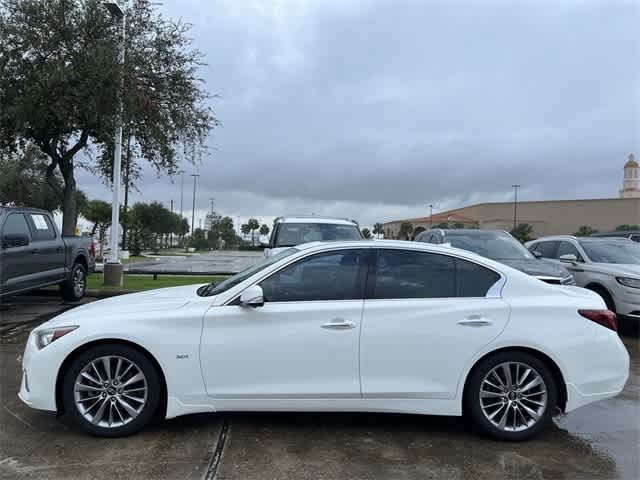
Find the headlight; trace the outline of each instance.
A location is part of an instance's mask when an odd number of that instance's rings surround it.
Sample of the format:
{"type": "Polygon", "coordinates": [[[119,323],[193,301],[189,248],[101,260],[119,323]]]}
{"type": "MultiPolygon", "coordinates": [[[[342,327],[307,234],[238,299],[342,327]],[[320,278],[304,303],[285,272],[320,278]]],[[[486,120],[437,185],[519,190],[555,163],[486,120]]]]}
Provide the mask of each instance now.
{"type": "Polygon", "coordinates": [[[640,279],[625,277],[617,277],[616,280],[622,285],[627,287],[636,288],[640,289],[640,279]]]}
{"type": "Polygon", "coordinates": [[[36,342],[39,349],[41,349],[60,338],[74,330],[78,328],[78,326],[67,326],[65,327],[60,327],[44,330],[37,332],[36,342]]]}

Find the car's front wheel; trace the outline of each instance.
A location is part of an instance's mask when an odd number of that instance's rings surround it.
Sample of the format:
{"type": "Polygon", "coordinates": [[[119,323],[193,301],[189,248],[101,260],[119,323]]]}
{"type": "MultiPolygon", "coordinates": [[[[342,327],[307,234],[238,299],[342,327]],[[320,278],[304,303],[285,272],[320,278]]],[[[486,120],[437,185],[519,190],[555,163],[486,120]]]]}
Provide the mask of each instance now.
{"type": "Polygon", "coordinates": [[[525,352],[504,352],[486,358],[474,369],[469,380],[465,397],[466,411],[482,430],[497,439],[514,441],[525,440],[540,432],[551,420],[557,404],[557,388],[549,368],[536,357],[525,352]]]}
{"type": "Polygon", "coordinates": [[[65,411],[83,430],[96,436],[113,437],[133,434],[145,426],[154,416],[160,403],[161,392],[159,375],[154,365],[147,356],[138,350],[126,345],[115,344],[97,346],[84,352],[74,359],[64,378],[63,389],[63,399],[65,411]]]}

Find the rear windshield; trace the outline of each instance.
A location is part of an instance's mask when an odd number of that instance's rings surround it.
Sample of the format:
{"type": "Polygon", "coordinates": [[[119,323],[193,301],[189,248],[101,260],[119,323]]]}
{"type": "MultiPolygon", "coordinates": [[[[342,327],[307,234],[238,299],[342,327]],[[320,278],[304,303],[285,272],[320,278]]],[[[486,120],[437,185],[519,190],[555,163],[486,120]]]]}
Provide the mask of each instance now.
{"type": "Polygon", "coordinates": [[[335,241],[360,240],[363,238],[358,227],[354,225],[334,224],[312,223],[282,223],[278,225],[277,230],[274,247],[290,247],[310,242],[321,241],[335,241]]]}

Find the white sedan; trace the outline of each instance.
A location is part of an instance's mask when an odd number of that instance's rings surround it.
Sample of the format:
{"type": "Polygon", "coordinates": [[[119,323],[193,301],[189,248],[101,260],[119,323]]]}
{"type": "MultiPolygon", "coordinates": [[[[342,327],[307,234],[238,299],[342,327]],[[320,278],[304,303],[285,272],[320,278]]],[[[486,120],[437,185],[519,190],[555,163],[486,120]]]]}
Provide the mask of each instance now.
{"type": "Polygon", "coordinates": [[[157,414],[169,418],[198,412],[235,411],[353,411],[398,412],[458,416],[466,413],[482,431],[500,439],[523,440],[540,431],[557,411],[568,412],[583,405],[619,394],[628,378],[629,357],[616,332],[616,319],[597,294],[577,287],[554,287],[506,266],[466,251],[428,244],[395,241],[311,243],[286,250],[218,284],[171,288],[106,299],[70,310],[36,328],[29,337],[24,356],[20,399],[34,408],[66,413],[91,435],[116,436],[137,432],[157,414]]]}

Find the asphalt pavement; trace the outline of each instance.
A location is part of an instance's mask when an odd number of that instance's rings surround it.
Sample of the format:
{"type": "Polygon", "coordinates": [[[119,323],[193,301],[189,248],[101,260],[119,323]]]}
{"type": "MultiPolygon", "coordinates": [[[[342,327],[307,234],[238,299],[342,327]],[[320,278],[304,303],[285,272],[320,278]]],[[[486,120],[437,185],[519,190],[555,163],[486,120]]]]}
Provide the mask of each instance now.
{"type": "Polygon", "coordinates": [[[637,338],[623,338],[632,358],[630,380],[621,395],[556,418],[553,426],[534,440],[522,443],[495,442],[471,432],[464,419],[413,415],[369,414],[211,414],[193,415],[156,423],[136,436],[117,439],[103,439],[86,436],[52,414],[31,410],[17,398],[22,350],[30,330],[60,310],[72,307],[55,297],[31,297],[4,299],[0,306],[0,479],[133,479],[146,478],[187,479],[381,479],[640,479],[640,348],[637,338]]]}
{"type": "Polygon", "coordinates": [[[205,253],[200,253],[196,255],[171,257],[169,256],[160,256],[150,261],[132,263],[125,266],[125,270],[139,272],[178,273],[208,274],[221,275],[234,274],[243,270],[264,258],[264,253],[261,251],[226,251],[222,250],[205,253]]]}

